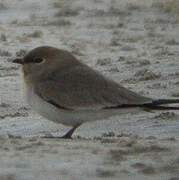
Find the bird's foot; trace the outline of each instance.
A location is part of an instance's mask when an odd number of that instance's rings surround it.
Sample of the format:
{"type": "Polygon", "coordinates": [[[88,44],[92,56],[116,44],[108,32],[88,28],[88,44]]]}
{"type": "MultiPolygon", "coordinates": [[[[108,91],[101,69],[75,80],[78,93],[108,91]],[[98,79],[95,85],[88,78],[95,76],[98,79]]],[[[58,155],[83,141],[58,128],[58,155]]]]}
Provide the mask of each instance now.
{"type": "Polygon", "coordinates": [[[51,134],[46,134],[48,135],[41,136],[41,138],[54,139],[58,139],[56,138],[63,139],[71,139],[73,138],[69,136],[65,134],[66,135],[60,136],[55,136],[51,134]]]}
{"type": "Polygon", "coordinates": [[[66,139],[72,139],[72,135],[76,129],[80,126],[80,125],[81,124],[77,125],[70,129],[66,134],[61,137],[61,138],[66,139]]]}
{"type": "Polygon", "coordinates": [[[50,133],[46,133],[42,138],[55,138],[68,139],[72,139],[72,136],[74,132],[80,125],[81,124],[77,125],[72,128],[64,135],[59,137],[55,136],[50,133]]]}
{"type": "Polygon", "coordinates": [[[59,138],[50,133],[44,133],[46,134],[41,137],[42,138],[59,138]]]}

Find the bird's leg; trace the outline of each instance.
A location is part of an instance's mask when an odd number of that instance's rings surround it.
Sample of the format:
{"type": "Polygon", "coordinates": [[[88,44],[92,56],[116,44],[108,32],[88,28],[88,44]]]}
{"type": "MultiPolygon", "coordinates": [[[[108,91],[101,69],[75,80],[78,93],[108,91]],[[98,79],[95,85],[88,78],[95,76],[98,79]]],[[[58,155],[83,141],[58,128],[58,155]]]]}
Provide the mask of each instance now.
{"type": "Polygon", "coordinates": [[[66,134],[61,137],[62,138],[67,139],[71,139],[72,137],[72,135],[74,132],[81,124],[79,124],[75,126],[69,130],[66,134]]]}

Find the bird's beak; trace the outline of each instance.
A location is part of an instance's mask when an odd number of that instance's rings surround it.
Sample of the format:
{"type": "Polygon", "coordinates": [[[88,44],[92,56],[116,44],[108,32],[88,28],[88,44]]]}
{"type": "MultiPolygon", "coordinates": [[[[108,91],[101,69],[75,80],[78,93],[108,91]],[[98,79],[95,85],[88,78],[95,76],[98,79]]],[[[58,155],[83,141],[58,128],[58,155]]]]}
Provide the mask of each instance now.
{"type": "Polygon", "coordinates": [[[15,59],[11,62],[19,64],[24,64],[24,59],[20,58],[16,58],[18,59],[15,59]]]}

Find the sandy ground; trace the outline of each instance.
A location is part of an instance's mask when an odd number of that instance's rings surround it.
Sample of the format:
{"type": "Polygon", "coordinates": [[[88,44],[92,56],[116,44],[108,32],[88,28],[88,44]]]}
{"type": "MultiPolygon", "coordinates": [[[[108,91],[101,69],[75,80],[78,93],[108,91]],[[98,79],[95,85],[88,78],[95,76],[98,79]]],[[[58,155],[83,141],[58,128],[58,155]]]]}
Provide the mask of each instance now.
{"type": "Polygon", "coordinates": [[[113,117],[109,120],[99,121],[82,125],[76,132],[73,140],[49,139],[39,138],[45,134],[51,133],[58,137],[66,132],[68,128],[48,121],[29,109],[23,98],[21,72],[19,66],[11,63],[12,57],[21,56],[29,50],[41,45],[50,45],[69,50],[81,60],[110,78],[135,91],[154,98],[179,98],[178,86],[179,82],[179,10],[175,7],[179,7],[179,2],[174,0],[169,3],[164,4],[159,1],[137,0],[133,1],[117,0],[46,0],[42,1],[38,0],[1,0],[0,5],[0,180],[55,180],[68,179],[72,180],[97,179],[105,179],[168,180],[179,180],[179,113],[175,111],[155,112],[142,112],[113,117]]]}

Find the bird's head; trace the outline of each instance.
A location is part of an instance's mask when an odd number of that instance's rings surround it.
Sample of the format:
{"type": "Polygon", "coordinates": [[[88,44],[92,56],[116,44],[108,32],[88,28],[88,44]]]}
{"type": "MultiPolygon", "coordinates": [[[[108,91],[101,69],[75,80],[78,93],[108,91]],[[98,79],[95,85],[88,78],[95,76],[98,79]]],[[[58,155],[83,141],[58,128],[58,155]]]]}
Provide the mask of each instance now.
{"type": "Polygon", "coordinates": [[[72,55],[72,54],[67,51],[58,49],[53,47],[45,46],[40,46],[42,47],[38,47],[32,50],[23,57],[21,58],[17,58],[13,60],[13,63],[21,64],[23,69],[24,75],[25,78],[30,80],[35,81],[41,80],[46,77],[53,73],[53,72],[57,70],[59,71],[64,69],[64,67],[68,67],[67,68],[76,64],[80,62],[72,55]]]}

